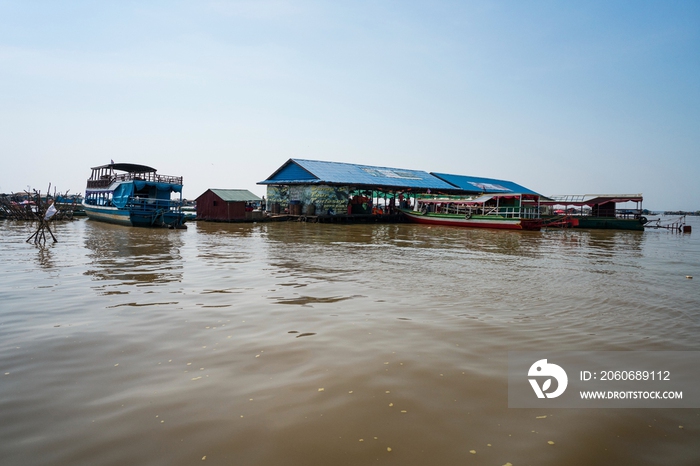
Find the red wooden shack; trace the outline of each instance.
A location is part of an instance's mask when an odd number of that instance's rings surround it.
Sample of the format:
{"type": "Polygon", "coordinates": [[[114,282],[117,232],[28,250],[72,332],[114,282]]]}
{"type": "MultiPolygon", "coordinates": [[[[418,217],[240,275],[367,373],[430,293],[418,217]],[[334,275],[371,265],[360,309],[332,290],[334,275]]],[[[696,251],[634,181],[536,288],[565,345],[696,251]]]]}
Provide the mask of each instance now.
{"type": "Polygon", "coordinates": [[[262,199],[249,191],[242,189],[208,189],[196,199],[196,211],[198,220],[221,221],[243,220],[250,216],[246,214],[246,206],[260,203],[262,199]]]}

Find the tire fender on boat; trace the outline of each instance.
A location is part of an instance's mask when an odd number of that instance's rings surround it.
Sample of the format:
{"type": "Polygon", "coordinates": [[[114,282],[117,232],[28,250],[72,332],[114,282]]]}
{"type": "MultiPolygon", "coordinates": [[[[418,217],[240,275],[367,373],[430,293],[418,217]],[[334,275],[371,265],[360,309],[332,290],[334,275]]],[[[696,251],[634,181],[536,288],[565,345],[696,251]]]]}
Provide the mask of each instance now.
{"type": "Polygon", "coordinates": [[[648,221],[648,219],[646,217],[642,216],[639,218],[639,222],[643,225],[647,223],[648,221]]]}
{"type": "Polygon", "coordinates": [[[467,220],[471,218],[471,213],[467,213],[465,216],[465,220],[466,218],[467,220]]]}

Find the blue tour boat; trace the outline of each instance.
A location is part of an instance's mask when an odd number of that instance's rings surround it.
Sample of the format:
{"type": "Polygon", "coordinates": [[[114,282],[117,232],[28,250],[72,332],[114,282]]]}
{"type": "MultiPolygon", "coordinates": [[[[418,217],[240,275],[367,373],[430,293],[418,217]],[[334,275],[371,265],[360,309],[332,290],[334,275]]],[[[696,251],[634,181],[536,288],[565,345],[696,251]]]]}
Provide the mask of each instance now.
{"type": "Polygon", "coordinates": [[[142,165],[127,163],[113,163],[92,168],[92,174],[88,180],[83,205],[88,218],[95,220],[128,226],[184,228],[185,216],[181,210],[183,178],[157,174],[156,169],[142,165]],[[179,193],[179,199],[171,199],[173,193],[179,193]]]}

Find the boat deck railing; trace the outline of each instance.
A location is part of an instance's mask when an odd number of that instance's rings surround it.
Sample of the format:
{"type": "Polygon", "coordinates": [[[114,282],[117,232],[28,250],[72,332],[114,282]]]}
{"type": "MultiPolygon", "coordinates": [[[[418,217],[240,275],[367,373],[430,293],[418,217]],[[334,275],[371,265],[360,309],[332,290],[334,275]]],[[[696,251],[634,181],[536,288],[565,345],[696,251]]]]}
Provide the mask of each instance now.
{"type": "Polygon", "coordinates": [[[119,181],[144,181],[183,185],[183,177],[156,174],[155,172],[147,172],[145,173],[124,173],[108,175],[104,175],[97,179],[89,179],[87,183],[87,188],[107,188],[113,183],[119,181]]]}
{"type": "Polygon", "coordinates": [[[569,209],[564,212],[565,215],[575,217],[599,217],[623,219],[638,219],[644,215],[642,209],[575,209],[569,209]]]}
{"type": "Polygon", "coordinates": [[[170,199],[135,198],[131,198],[126,206],[131,212],[136,212],[140,211],[145,212],[150,212],[158,210],[167,211],[180,211],[182,206],[182,202],[170,199]]]}
{"type": "Polygon", "coordinates": [[[537,207],[520,207],[472,206],[461,204],[449,204],[446,206],[440,206],[440,213],[469,216],[475,215],[494,216],[502,218],[519,218],[536,219],[541,217],[540,209],[537,207]]]}

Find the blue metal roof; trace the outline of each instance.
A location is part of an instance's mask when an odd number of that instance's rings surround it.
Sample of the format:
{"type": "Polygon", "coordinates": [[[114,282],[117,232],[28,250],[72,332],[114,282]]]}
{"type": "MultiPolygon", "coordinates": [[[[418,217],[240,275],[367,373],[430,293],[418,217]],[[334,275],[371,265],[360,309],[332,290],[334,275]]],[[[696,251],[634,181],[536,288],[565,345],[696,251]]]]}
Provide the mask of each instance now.
{"type": "Polygon", "coordinates": [[[504,194],[534,194],[539,196],[539,194],[513,182],[497,179],[476,177],[460,175],[437,173],[432,172],[433,175],[465,191],[473,193],[504,194]]]}
{"type": "Polygon", "coordinates": [[[296,159],[290,159],[266,180],[260,182],[257,184],[327,184],[361,186],[378,186],[404,189],[409,188],[439,190],[444,191],[456,191],[460,189],[424,171],[361,165],[345,163],[296,159]]]}

